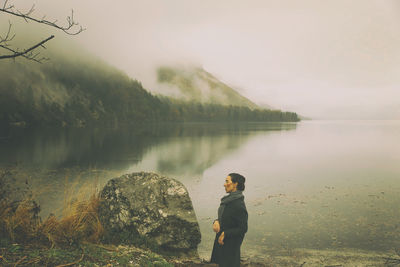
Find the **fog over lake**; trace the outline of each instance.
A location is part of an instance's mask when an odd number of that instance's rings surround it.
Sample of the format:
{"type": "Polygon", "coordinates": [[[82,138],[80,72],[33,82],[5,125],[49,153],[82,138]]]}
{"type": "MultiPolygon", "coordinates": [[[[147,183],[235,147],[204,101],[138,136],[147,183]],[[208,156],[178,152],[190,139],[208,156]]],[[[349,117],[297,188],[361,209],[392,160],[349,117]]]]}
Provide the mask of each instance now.
{"type": "MultiPolygon", "coordinates": [[[[15,40],[28,39],[27,43],[32,44],[53,34],[57,37],[46,46],[50,49],[62,44],[64,53],[77,54],[71,48],[71,41],[80,45],[79,50],[98,56],[139,81],[150,91],[162,93],[163,89],[157,82],[156,70],[159,66],[181,64],[201,66],[220,80],[235,88],[240,94],[259,104],[265,104],[274,108],[296,112],[303,116],[322,119],[400,119],[400,97],[398,88],[400,73],[399,0],[355,0],[351,1],[337,0],[326,1],[312,0],[298,1],[256,0],[240,1],[234,0],[204,1],[176,0],[123,0],[112,6],[108,1],[80,0],[61,1],[47,0],[15,0],[11,2],[22,11],[28,11],[35,3],[35,12],[31,15],[39,19],[45,16],[49,21],[57,20],[60,25],[66,25],[65,17],[74,9],[74,19],[87,30],[76,36],[67,36],[53,28],[25,22],[20,18],[5,16],[0,17],[0,31],[4,36],[10,19],[16,36],[15,40]]],[[[45,50],[40,50],[43,55],[48,56],[45,50]]]]}
{"type": "Polygon", "coordinates": [[[208,124],[204,123],[144,125],[125,129],[98,129],[92,130],[76,129],[49,131],[38,130],[30,132],[4,132],[0,141],[0,158],[2,165],[18,162],[17,167],[27,174],[36,188],[46,188],[39,197],[43,217],[58,210],[62,205],[66,188],[85,184],[102,186],[109,179],[128,172],[143,171],[152,171],[180,180],[188,189],[201,228],[202,242],[199,247],[199,254],[205,258],[209,257],[214,236],[210,225],[215,218],[220,199],[225,194],[223,185],[226,175],[231,172],[239,172],[247,178],[244,195],[249,213],[249,229],[243,245],[243,255],[257,255],[278,250],[294,248],[343,249],[352,248],[379,251],[387,251],[399,246],[400,198],[400,142],[400,121],[303,121],[299,123],[278,123],[208,124]]]}
{"type": "MultiPolygon", "coordinates": [[[[377,262],[396,267],[400,261],[400,23],[400,1],[396,0],[283,0],[201,0],[122,0],[112,4],[107,1],[8,0],[2,8],[16,11],[17,16],[0,11],[0,56],[9,53],[11,48],[21,52],[54,34],[51,40],[33,50],[49,60],[36,65],[22,56],[0,61],[0,163],[0,167],[16,185],[16,194],[25,193],[23,188],[32,186],[34,199],[40,204],[40,216],[44,221],[51,214],[61,216],[66,205],[98,193],[109,180],[127,173],[147,171],[177,179],[187,188],[200,226],[201,236],[198,252],[201,258],[209,260],[215,236],[212,227],[221,199],[225,194],[223,184],[228,173],[236,172],[246,176],[245,201],[249,215],[249,228],[241,248],[243,257],[275,266],[377,266],[377,262]],[[45,19],[65,27],[70,21],[74,21],[86,29],[75,36],[37,20],[45,19]],[[296,112],[300,122],[227,122],[253,120],[257,111],[264,121],[285,121],[296,112]],[[37,19],[25,21],[21,16],[24,12],[37,19]],[[244,107],[270,109],[264,113],[244,107]]],[[[16,264],[31,260],[24,255],[16,264]]]]}

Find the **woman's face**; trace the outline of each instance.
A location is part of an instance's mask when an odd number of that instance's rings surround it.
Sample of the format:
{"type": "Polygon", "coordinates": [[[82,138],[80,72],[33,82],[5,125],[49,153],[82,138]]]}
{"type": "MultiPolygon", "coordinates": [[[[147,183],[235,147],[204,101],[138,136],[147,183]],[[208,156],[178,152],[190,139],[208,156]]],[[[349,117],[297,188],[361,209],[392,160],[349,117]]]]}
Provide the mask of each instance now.
{"type": "Polygon", "coordinates": [[[233,183],[230,176],[227,176],[224,184],[225,189],[226,193],[228,193],[235,192],[237,189],[237,184],[239,183],[233,183]]]}

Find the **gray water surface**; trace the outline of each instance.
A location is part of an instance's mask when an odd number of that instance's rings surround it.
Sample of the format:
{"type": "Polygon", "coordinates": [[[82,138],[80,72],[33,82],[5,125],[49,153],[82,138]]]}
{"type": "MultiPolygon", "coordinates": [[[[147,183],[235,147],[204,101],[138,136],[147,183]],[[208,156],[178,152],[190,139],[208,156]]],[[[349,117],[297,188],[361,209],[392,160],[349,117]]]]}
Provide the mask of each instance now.
{"type": "Polygon", "coordinates": [[[101,185],[109,179],[124,173],[138,171],[152,171],[181,180],[189,191],[201,229],[202,239],[198,253],[208,259],[214,237],[210,226],[216,216],[219,200],[224,194],[223,182],[229,172],[238,172],[247,177],[245,199],[249,213],[249,229],[243,245],[243,253],[250,251],[262,254],[267,251],[300,248],[333,249],[351,248],[380,251],[386,251],[400,246],[400,121],[304,121],[299,123],[194,124],[173,124],[155,125],[123,129],[86,129],[21,132],[2,133],[6,138],[0,139],[0,160],[3,165],[15,162],[32,175],[37,184],[53,185],[52,189],[41,196],[43,214],[49,213],[62,203],[67,182],[78,184],[94,180],[101,185]]]}

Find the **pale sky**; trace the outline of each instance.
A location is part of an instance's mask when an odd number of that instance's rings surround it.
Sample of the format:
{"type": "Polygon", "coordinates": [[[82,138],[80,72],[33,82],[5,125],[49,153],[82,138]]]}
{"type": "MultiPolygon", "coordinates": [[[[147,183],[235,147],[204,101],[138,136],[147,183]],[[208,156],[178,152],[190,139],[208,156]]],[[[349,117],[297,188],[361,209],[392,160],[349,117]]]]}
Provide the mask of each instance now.
{"type": "Polygon", "coordinates": [[[73,7],[75,18],[88,30],[75,37],[71,37],[95,54],[142,82],[145,88],[153,88],[156,67],[165,64],[188,63],[201,66],[226,83],[232,86],[255,103],[264,103],[279,109],[294,111],[302,115],[314,118],[343,119],[400,119],[400,1],[394,0],[244,0],[239,1],[233,0],[121,0],[117,1],[73,0],[68,1],[54,0],[13,0],[15,6],[26,7],[35,2],[37,16],[47,15],[48,19],[55,18],[62,23],[73,7]]]}

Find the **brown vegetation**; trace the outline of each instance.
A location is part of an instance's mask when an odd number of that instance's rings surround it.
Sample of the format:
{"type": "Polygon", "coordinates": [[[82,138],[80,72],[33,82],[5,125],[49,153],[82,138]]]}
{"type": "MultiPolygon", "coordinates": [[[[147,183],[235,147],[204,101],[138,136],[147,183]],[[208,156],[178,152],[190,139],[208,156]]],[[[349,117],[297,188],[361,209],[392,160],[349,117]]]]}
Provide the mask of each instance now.
{"type": "Polygon", "coordinates": [[[12,242],[33,244],[32,243],[55,246],[79,244],[83,242],[98,243],[102,236],[104,231],[99,219],[98,212],[100,201],[98,194],[94,194],[87,200],[75,201],[68,204],[64,209],[63,215],[59,218],[53,215],[42,221],[37,215],[38,209],[33,200],[26,200],[19,203],[16,208],[5,200],[0,201],[0,230],[1,236],[12,242]]]}

